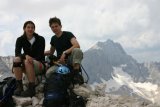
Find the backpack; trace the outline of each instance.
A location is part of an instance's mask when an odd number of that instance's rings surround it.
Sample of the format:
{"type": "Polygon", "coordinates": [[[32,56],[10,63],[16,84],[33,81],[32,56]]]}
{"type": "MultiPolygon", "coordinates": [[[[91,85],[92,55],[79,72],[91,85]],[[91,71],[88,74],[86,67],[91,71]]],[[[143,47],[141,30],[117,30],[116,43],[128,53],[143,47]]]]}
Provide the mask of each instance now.
{"type": "MultiPolygon", "coordinates": [[[[54,72],[49,76],[51,77],[46,78],[46,82],[44,88],[44,95],[43,106],[46,107],[68,107],[69,101],[68,89],[70,85],[71,81],[70,73],[69,72],[65,74],[61,72],[54,72]]],[[[59,71],[61,71],[60,69],[59,71]]]]}
{"type": "Polygon", "coordinates": [[[15,89],[16,89],[16,79],[13,77],[6,77],[5,80],[4,78],[2,82],[0,82],[0,107],[14,107],[14,103],[12,97],[13,94],[15,89]]]}
{"type": "Polygon", "coordinates": [[[77,95],[72,91],[74,90],[70,90],[69,93],[69,107],[86,107],[87,99],[86,99],[81,96],[77,95]]]}
{"type": "Polygon", "coordinates": [[[68,93],[69,91],[69,107],[86,107],[87,101],[87,99],[82,97],[83,96],[78,95],[75,93],[74,93],[73,89],[75,84],[77,84],[81,85],[88,82],[89,78],[89,77],[82,65],[81,64],[81,69],[80,67],[79,72],[71,72],[73,73],[72,76],[73,74],[72,78],[71,82],[72,80],[72,84],[73,86],[69,89],[68,93]],[[83,76],[82,73],[82,69],[83,69],[87,77],[87,80],[85,81],[83,76]]]}

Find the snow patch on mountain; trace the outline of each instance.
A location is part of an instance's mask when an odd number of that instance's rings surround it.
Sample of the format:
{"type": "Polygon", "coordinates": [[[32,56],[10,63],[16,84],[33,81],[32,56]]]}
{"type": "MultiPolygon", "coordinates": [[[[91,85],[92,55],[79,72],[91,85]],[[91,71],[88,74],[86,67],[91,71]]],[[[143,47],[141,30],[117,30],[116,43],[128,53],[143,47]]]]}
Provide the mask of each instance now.
{"type": "Polygon", "coordinates": [[[90,48],[91,49],[102,50],[102,48],[97,45],[95,45],[90,48]]]}
{"type": "Polygon", "coordinates": [[[129,92],[132,94],[133,93],[145,99],[152,101],[154,103],[158,103],[157,100],[159,99],[160,91],[157,84],[155,84],[148,82],[140,83],[142,82],[137,82],[137,83],[133,81],[133,78],[128,74],[122,70],[122,67],[114,67],[113,75],[113,79],[118,83],[121,85],[124,85],[128,87],[133,91],[129,92]]]}

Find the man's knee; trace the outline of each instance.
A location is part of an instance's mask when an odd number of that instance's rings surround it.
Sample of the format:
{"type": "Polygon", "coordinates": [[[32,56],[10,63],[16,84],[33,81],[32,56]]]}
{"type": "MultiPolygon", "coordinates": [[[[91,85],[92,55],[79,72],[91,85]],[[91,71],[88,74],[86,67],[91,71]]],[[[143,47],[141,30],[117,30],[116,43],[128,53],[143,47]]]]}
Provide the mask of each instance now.
{"type": "Polygon", "coordinates": [[[77,58],[77,57],[83,59],[83,53],[81,49],[79,48],[74,48],[72,52],[72,55],[77,58]]]}
{"type": "Polygon", "coordinates": [[[22,67],[22,62],[20,57],[15,57],[15,58],[13,62],[13,67],[22,67]]]}
{"type": "Polygon", "coordinates": [[[79,48],[75,48],[71,51],[74,53],[82,53],[83,54],[82,50],[79,48]]]}

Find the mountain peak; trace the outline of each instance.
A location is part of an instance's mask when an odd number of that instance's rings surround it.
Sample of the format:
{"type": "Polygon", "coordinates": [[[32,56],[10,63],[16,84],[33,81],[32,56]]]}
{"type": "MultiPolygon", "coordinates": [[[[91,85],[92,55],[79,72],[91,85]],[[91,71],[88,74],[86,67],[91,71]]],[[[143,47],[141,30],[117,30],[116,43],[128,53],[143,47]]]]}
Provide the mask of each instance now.
{"type": "Polygon", "coordinates": [[[99,79],[99,77],[106,78],[104,79],[108,80],[113,77],[111,75],[111,74],[113,70],[113,67],[117,67],[122,65],[126,65],[126,68],[125,66],[124,71],[128,72],[128,74],[133,75],[136,77],[135,80],[140,78],[140,72],[139,65],[138,65],[136,60],[135,60],[129,55],[125,52],[123,48],[120,44],[113,41],[109,39],[110,40],[108,40],[104,42],[99,42],[96,44],[91,48],[84,53],[84,57],[85,57],[83,60],[83,64],[86,69],[86,70],[91,71],[93,72],[88,75],[93,75],[90,78],[92,82],[94,81],[98,81],[99,79]],[[95,74],[93,73],[94,71],[95,73],[95,74]]]}
{"type": "Polygon", "coordinates": [[[108,39],[108,41],[107,39],[105,43],[108,44],[114,44],[114,41],[110,39],[108,39]]]}
{"type": "Polygon", "coordinates": [[[104,42],[98,42],[89,49],[90,50],[100,50],[107,51],[105,50],[112,52],[113,53],[117,53],[118,52],[119,53],[126,54],[124,50],[120,44],[113,41],[114,40],[109,39],[104,42]]]}
{"type": "Polygon", "coordinates": [[[96,46],[97,44],[97,46],[108,45],[114,45],[115,43],[113,40],[109,39],[103,42],[99,42],[101,41],[97,42],[96,46]]]}

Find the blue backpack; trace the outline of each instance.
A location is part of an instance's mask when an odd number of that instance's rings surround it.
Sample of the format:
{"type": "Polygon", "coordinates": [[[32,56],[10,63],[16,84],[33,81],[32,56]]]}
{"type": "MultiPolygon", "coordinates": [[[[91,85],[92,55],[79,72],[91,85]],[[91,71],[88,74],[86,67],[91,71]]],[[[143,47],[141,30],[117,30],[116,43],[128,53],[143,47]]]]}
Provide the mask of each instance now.
{"type": "Polygon", "coordinates": [[[14,91],[16,88],[16,79],[13,77],[8,77],[4,79],[2,80],[4,81],[0,82],[0,107],[14,107],[14,103],[12,99],[12,94],[13,96],[14,91]]]}
{"type": "Polygon", "coordinates": [[[68,107],[69,104],[68,91],[67,91],[70,85],[71,81],[71,76],[70,69],[67,67],[63,65],[62,65],[60,66],[59,66],[56,72],[52,73],[50,77],[46,79],[46,81],[44,89],[44,97],[43,106],[46,107],[68,107]]]}

